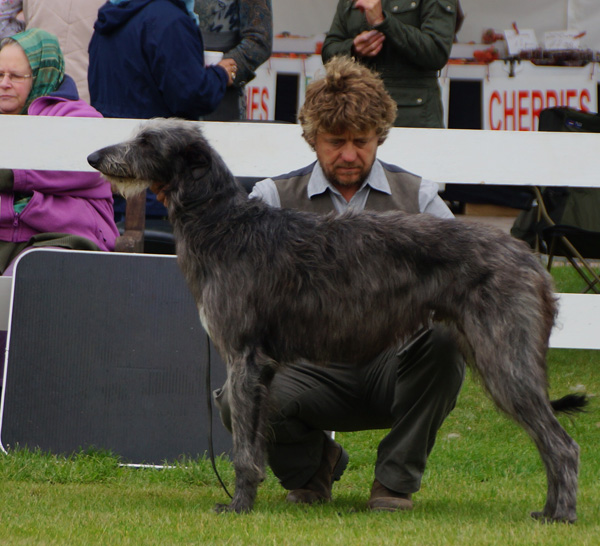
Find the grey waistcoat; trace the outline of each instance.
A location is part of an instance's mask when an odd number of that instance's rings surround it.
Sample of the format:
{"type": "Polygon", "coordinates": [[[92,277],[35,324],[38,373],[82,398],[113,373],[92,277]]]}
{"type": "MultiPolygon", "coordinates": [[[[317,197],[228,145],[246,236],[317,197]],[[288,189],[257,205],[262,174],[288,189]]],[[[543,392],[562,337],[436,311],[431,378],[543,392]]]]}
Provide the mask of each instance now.
{"type": "MultiPolygon", "coordinates": [[[[419,190],[421,178],[398,167],[382,163],[391,191],[390,195],[371,188],[366,204],[365,209],[382,212],[393,210],[398,210],[411,213],[419,213],[419,190]]],[[[314,196],[309,199],[307,189],[313,165],[309,167],[274,179],[275,184],[278,191],[282,207],[311,212],[327,213],[335,210],[328,191],[314,196]]]]}

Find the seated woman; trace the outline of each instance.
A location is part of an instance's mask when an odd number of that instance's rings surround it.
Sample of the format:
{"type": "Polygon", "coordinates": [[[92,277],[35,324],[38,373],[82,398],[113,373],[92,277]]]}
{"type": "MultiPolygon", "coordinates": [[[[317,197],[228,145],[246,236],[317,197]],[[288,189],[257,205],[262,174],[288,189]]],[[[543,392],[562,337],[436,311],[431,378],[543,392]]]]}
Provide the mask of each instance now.
{"type": "MultiPolygon", "coordinates": [[[[114,221],[113,202],[110,184],[95,172],[72,172],[7,169],[0,168],[0,274],[11,275],[14,260],[25,249],[42,246],[86,250],[113,251],[118,231],[114,221]]],[[[96,110],[79,98],[74,82],[64,71],[64,61],[57,38],[48,32],[33,28],[0,41],[0,114],[19,115],[102,117],[96,110]]]]}

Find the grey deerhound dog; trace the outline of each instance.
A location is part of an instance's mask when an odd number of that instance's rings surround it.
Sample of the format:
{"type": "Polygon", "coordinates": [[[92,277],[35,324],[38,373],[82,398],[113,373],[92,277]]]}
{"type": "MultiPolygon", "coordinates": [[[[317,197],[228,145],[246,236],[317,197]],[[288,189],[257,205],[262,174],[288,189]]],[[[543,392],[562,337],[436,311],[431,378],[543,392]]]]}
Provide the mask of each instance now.
{"type": "Polygon", "coordinates": [[[333,361],[359,366],[433,319],[453,324],[466,355],[496,405],[520,424],[535,442],[547,471],[548,491],[544,509],[531,515],[545,521],[575,521],[579,447],[555,418],[554,411],[576,411],[586,404],[585,396],[571,396],[549,401],[545,357],[557,309],[551,278],[525,244],[496,230],[423,215],[359,213],[326,216],[273,208],[257,200],[251,200],[193,122],[174,120],[155,120],[143,125],[131,140],[93,152],[87,160],[126,195],[154,186],[164,192],[177,244],[178,260],[197,304],[202,323],[227,364],[231,390],[235,492],[232,502],[217,509],[242,512],[251,510],[264,472],[269,385],[278,368],[303,359],[324,365],[333,361]]]}

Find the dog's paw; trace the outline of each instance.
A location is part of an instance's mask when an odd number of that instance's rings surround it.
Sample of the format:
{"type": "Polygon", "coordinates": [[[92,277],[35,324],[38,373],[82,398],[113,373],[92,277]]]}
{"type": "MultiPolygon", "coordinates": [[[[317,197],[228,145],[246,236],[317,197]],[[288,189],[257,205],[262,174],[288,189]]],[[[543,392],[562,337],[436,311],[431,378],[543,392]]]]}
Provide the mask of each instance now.
{"type": "Polygon", "coordinates": [[[566,523],[570,524],[575,523],[577,519],[576,516],[568,517],[569,516],[560,517],[554,516],[550,516],[542,512],[532,512],[531,517],[542,523],[546,524],[555,523],[566,523]]]}
{"type": "Polygon", "coordinates": [[[221,503],[217,503],[213,508],[214,512],[218,513],[218,514],[231,512],[230,506],[226,504],[221,503]]]}
{"type": "Polygon", "coordinates": [[[214,508],[214,511],[219,514],[226,513],[236,513],[238,514],[250,512],[251,508],[236,507],[234,504],[235,503],[227,504],[217,503],[214,508]]]}

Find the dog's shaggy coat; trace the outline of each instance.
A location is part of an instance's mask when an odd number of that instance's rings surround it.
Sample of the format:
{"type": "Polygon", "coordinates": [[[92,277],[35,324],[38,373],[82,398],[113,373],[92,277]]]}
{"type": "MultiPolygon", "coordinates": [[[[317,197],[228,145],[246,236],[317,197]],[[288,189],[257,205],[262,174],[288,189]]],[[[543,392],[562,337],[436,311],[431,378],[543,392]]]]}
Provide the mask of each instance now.
{"type": "Polygon", "coordinates": [[[554,402],[548,400],[545,356],[557,309],[550,277],[526,245],[497,230],[424,215],[359,213],[324,216],[271,207],[257,200],[250,200],[217,153],[209,146],[195,123],[172,120],[155,120],[144,125],[129,141],[94,152],[87,160],[126,194],[157,184],[165,194],[177,244],[178,260],[195,299],[203,324],[228,366],[232,400],[233,460],[236,476],[235,496],[227,509],[238,512],[251,510],[265,468],[265,433],[269,384],[278,367],[303,359],[324,365],[332,361],[362,364],[433,319],[453,324],[462,347],[496,405],[520,424],[535,442],[546,469],[548,485],[546,505],[532,516],[544,520],[575,522],[579,448],[554,417],[554,410],[574,410],[585,404],[584,397],[569,396],[554,402]]]}

